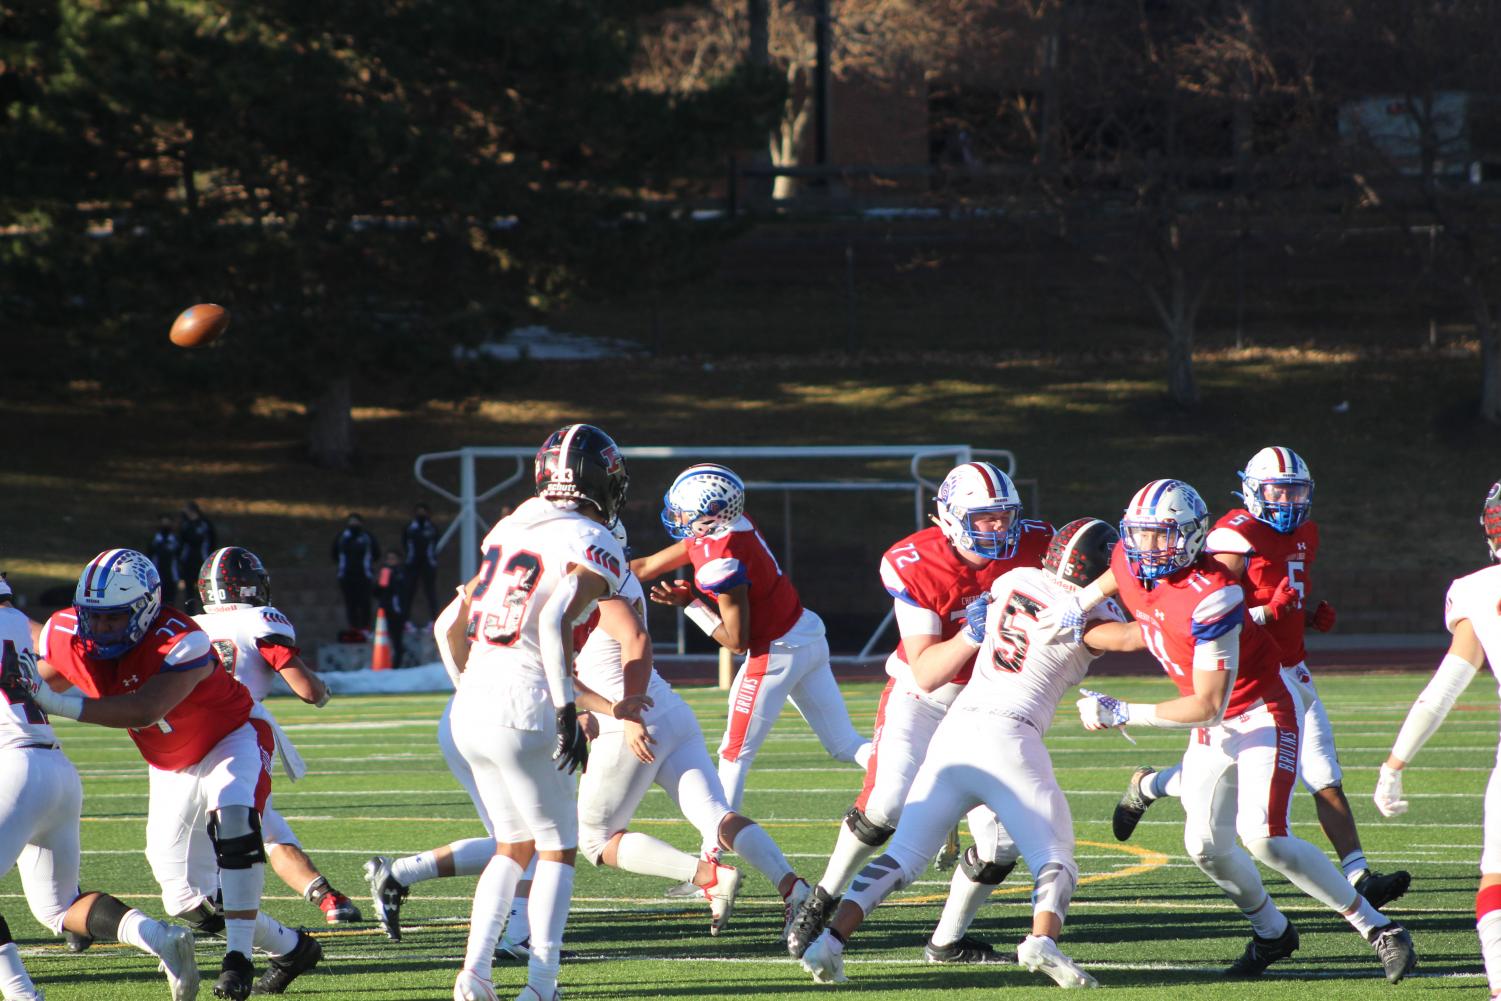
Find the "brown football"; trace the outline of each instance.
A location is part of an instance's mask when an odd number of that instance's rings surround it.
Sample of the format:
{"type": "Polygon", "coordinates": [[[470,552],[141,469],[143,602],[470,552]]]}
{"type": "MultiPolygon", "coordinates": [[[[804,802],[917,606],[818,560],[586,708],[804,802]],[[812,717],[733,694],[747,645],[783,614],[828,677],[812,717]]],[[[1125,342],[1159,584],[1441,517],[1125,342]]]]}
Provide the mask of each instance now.
{"type": "Polygon", "coordinates": [[[169,335],[173,344],[186,348],[201,347],[212,343],[229,327],[230,315],[222,306],[210,303],[200,303],[187,308],[173,322],[169,335]]]}

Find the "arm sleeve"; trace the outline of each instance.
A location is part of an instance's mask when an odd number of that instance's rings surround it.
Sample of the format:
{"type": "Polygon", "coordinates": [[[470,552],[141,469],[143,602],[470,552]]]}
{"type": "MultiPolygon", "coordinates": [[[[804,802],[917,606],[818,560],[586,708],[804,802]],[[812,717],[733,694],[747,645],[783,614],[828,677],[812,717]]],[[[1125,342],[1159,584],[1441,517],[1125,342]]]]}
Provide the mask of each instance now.
{"type": "Polygon", "coordinates": [[[571,636],[571,623],[565,622],[567,610],[577,594],[579,582],[577,575],[566,574],[542,607],[538,624],[541,655],[550,695],[554,708],[559,709],[574,701],[571,667],[567,655],[567,638],[571,636]]]}
{"type": "Polygon", "coordinates": [[[1406,762],[1410,762],[1430,737],[1437,731],[1458,698],[1469,685],[1478,671],[1478,667],[1453,654],[1446,654],[1433,677],[1410,709],[1392,748],[1392,755],[1406,762]]]}

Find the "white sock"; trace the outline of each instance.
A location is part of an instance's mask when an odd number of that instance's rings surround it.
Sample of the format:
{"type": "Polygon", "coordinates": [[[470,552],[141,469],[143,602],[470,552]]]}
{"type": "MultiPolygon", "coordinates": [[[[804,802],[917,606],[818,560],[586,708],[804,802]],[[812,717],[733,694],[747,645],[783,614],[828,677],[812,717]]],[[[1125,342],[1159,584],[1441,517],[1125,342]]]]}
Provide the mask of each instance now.
{"type": "Polygon", "coordinates": [[[860,840],[850,829],[846,823],[840,822],[835,845],[823,875],[818,884],[831,896],[839,895],[870,858],[880,850],[880,846],[871,846],[860,840]]]}
{"type": "Polygon", "coordinates": [[[393,878],[404,886],[409,886],[425,881],[438,878],[439,874],[435,851],[426,851],[418,854],[397,859],[392,863],[391,871],[393,878]]]}
{"type": "Polygon", "coordinates": [[[1369,869],[1369,864],[1362,850],[1358,849],[1341,858],[1341,870],[1349,883],[1354,886],[1369,869]]]}
{"type": "Polygon", "coordinates": [[[1486,913],[1477,923],[1477,931],[1489,986],[1493,993],[1501,988],[1501,910],[1494,910],[1486,913]]]}
{"type": "Polygon", "coordinates": [[[636,832],[626,832],[618,841],[616,851],[616,863],[618,868],[630,872],[667,878],[679,881],[690,881],[696,876],[698,863],[697,858],[651,836],[636,832]]]}
{"type": "Polygon", "coordinates": [[[950,882],[950,890],[937,926],[932,934],[932,941],[938,945],[950,945],[963,937],[979,909],[995,889],[995,885],[978,883],[970,879],[961,866],[956,867],[950,882]]]}
{"type": "MultiPolygon", "coordinates": [[[[524,875],[523,879],[518,883],[504,930],[500,940],[502,944],[510,945],[528,942],[530,935],[529,902],[531,883],[530,877],[524,875]]],[[[528,872],[534,871],[534,861],[528,868],[528,872]]]]}
{"type": "Polygon", "coordinates": [[[570,908],[575,871],[573,866],[557,861],[539,860],[529,900],[531,923],[533,932],[527,982],[543,999],[550,999],[557,983],[563,934],[570,908]]]}
{"type": "Polygon", "coordinates": [[[12,941],[0,946],[0,990],[5,998],[30,996],[37,994],[37,988],[29,976],[23,964],[16,944],[12,941]]]}
{"type": "Polygon", "coordinates": [[[1276,906],[1269,896],[1265,896],[1262,905],[1251,910],[1242,910],[1252,926],[1253,932],[1258,936],[1265,939],[1280,937],[1286,930],[1289,923],[1287,918],[1276,906]]]}
{"type": "Polygon", "coordinates": [[[122,917],[116,932],[116,937],[118,941],[132,946],[141,951],[158,956],[163,945],[166,929],[165,925],[132,908],[122,917]]]}
{"type": "Polygon", "coordinates": [[[489,860],[495,853],[496,841],[492,838],[474,838],[457,841],[448,846],[452,855],[454,874],[458,876],[475,876],[483,872],[489,860]]]}
{"type": "Polygon", "coordinates": [[[1167,769],[1155,772],[1139,785],[1143,794],[1149,801],[1165,797],[1179,797],[1181,789],[1181,765],[1175,765],[1167,769]]]}
{"type": "Polygon", "coordinates": [[[516,886],[521,876],[521,867],[506,855],[492,855],[475,889],[464,966],[485,979],[491,979],[493,953],[510,907],[516,886]]]}
{"type": "Polygon", "coordinates": [[[298,932],[284,925],[264,912],[259,912],[254,924],[254,945],[271,956],[283,956],[295,950],[298,940],[298,932]]]}
{"type": "Polygon", "coordinates": [[[752,823],[736,834],[731,849],[769,880],[773,887],[778,887],[784,878],[794,871],[776,842],[757,824],[752,823]]]}
{"type": "Polygon", "coordinates": [[[1356,908],[1353,912],[1343,915],[1353,928],[1364,937],[1368,937],[1371,931],[1392,922],[1378,911],[1362,896],[1357,894],[1356,901],[1356,908]]]}
{"type": "Polygon", "coordinates": [[[252,955],[257,923],[257,919],[225,918],[225,924],[226,952],[238,952],[248,959],[252,955]]]}

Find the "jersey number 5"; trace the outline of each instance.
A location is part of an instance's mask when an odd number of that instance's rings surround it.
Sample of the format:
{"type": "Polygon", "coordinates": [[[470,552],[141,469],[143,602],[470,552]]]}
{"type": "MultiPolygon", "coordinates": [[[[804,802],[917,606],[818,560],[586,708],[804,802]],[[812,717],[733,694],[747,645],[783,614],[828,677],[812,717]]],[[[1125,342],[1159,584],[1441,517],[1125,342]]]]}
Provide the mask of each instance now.
{"type": "Polygon", "coordinates": [[[1035,621],[1043,605],[1039,601],[1019,592],[1012,592],[1004,607],[993,649],[993,663],[995,667],[1006,672],[1014,673],[1022,671],[1031,638],[1018,621],[1019,616],[1035,621]]]}
{"type": "Polygon", "coordinates": [[[479,606],[489,590],[499,567],[502,590],[483,608],[478,609],[471,616],[469,634],[492,645],[512,646],[520,636],[527,606],[543,571],[543,565],[539,554],[523,550],[512,555],[502,563],[503,554],[497,546],[485,552],[478,583],[472,597],[474,605],[479,606]],[[487,610],[499,605],[500,611],[487,610]]]}

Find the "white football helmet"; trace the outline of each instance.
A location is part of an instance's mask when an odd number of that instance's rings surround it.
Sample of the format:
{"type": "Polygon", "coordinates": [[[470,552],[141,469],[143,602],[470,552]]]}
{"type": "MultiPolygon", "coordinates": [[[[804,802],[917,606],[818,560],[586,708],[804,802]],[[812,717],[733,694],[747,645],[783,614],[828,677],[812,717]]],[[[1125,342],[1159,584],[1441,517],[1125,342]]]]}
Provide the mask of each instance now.
{"type": "Polygon", "coordinates": [[[77,630],[89,655],[106,659],[121,657],[139,643],[162,608],[162,590],[158,572],[150,559],[140,552],[128,549],[112,549],[99,554],[84,568],[75,590],[74,608],[77,615],[77,630]],[[93,617],[129,613],[125,626],[105,633],[98,629],[93,617]]]}
{"type": "Polygon", "coordinates": [[[936,494],[937,522],[946,537],[955,548],[989,559],[1007,559],[1014,555],[1021,530],[1022,503],[1014,484],[1008,476],[991,463],[976,461],[957,466],[945,476],[936,494]],[[1002,522],[1000,527],[985,531],[976,530],[973,519],[978,515],[996,516],[1002,522]]]}
{"type": "Polygon", "coordinates": [[[1291,449],[1279,446],[1270,446],[1258,451],[1238,474],[1242,480],[1243,491],[1240,495],[1249,513],[1283,534],[1291,533],[1308,520],[1314,486],[1309,468],[1301,457],[1291,449]]]}
{"type": "Polygon", "coordinates": [[[1209,527],[1208,511],[1198,492],[1188,484],[1172,479],[1159,479],[1148,483],[1135,494],[1125,511],[1120,526],[1120,537],[1131,572],[1141,581],[1146,582],[1166,577],[1191,565],[1203,550],[1209,527]]]}
{"type": "Polygon", "coordinates": [[[745,487],[739,476],[725,466],[709,463],[693,465],[680,473],[665,494],[661,520],[669,535],[676,539],[709,536],[730,529],[745,512],[745,487]]]}

